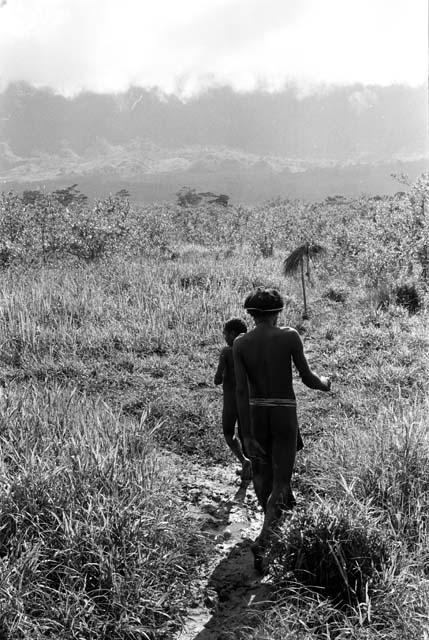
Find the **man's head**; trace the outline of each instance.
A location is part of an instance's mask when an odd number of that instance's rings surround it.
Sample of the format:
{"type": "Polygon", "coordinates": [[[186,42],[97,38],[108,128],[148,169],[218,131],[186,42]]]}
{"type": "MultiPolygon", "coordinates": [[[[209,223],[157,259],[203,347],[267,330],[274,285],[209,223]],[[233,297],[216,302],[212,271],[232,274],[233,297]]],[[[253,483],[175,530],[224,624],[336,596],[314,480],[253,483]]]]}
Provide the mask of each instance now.
{"type": "Polygon", "coordinates": [[[271,321],[276,320],[279,313],[284,307],[284,302],[282,297],[276,289],[270,289],[259,287],[250,294],[247,297],[244,303],[244,307],[249,314],[253,317],[256,322],[265,321],[271,321]]]}
{"type": "Polygon", "coordinates": [[[233,318],[229,320],[224,324],[223,332],[225,339],[228,345],[231,346],[234,340],[239,334],[247,332],[247,327],[244,321],[239,318],[233,318]]]}

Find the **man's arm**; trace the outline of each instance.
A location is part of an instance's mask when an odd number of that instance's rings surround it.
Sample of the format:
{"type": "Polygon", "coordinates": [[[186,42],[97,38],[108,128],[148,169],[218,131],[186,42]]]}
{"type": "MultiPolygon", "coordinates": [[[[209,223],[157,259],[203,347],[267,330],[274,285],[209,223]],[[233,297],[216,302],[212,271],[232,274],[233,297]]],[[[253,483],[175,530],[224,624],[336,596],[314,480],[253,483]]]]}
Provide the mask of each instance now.
{"type": "Polygon", "coordinates": [[[298,333],[294,330],[293,335],[292,358],[295,365],[303,382],[307,387],[324,391],[330,391],[331,383],[329,378],[317,376],[310,368],[304,353],[303,343],[298,333]]]}
{"type": "Polygon", "coordinates": [[[242,434],[244,439],[251,438],[249,403],[248,385],[247,376],[240,350],[240,341],[237,337],[233,344],[233,352],[234,368],[236,384],[236,394],[237,406],[242,434]]]}
{"type": "Polygon", "coordinates": [[[214,377],[214,384],[217,385],[221,384],[223,380],[223,375],[225,368],[226,365],[225,348],[223,348],[220,354],[219,359],[217,370],[214,377]]]}

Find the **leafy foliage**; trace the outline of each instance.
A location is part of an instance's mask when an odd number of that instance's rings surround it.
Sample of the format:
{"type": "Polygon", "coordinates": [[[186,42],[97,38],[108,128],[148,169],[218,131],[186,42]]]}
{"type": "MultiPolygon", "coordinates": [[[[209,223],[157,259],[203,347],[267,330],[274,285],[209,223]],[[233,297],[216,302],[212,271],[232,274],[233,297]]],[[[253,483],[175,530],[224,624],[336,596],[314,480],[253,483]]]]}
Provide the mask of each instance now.
{"type": "Polygon", "coordinates": [[[332,258],[330,263],[317,268],[327,274],[337,270],[349,273],[350,283],[363,280],[370,287],[385,287],[393,292],[394,287],[409,280],[427,283],[429,264],[429,226],[428,217],[429,175],[423,175],[405,192],[400,192],[390,197],[351,200],[335,197],[318,204],[310,204],[289,200],[277,200],[252,209],[240,206],[229,206],[225,194],[198,193],[186,186],[179,193],[181,200],[178,204],[154,205],[143,207],[131,206],[125,190],[90,205],[75,185],[49,193],[27,190],[22,196],[12,193],[0,194],[0,262],[4,267],[18,262],[48,262],[68,256],[89,261],[117,252],[150,255],[156,253],[168,257],[176,252],[179,243],[193,243],[206,246],[250,247],[255,255],[269,258],[277,251],[288,252],[299,261],[299,247],[309,246],[309,259],[323,246],[332,258]]]}
{"type": "Polygon", "coordinates": [[[211,192],[197,192],[194,188],[186,187],[187,186],[181,188],[177,194],[177,204],[182,207],[201,205],[204,201],[210,204],[216,204],[227,208],[229,200],[229,196],[225,194],[221,194],[217,195],[211,192]]]}

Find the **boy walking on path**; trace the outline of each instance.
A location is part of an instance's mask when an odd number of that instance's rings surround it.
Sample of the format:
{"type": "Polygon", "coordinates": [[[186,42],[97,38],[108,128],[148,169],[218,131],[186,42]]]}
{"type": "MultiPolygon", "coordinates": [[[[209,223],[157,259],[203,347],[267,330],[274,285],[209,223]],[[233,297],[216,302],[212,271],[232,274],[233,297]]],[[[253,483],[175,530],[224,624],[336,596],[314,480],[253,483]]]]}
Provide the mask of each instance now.
{"type": "Polygon", "coordinates": [[[288,327],[276,327],[278,316],[284,305],[282,297],[277,290],[259,288],[246,298],[244,306],[255,322],[255,328],[247,334],[239,336],[233,343],[233,355],[235,370],[238,411],[246,451],[252,462],[253,480],[256,495],[265,515],[262,531],[252,547],[255,557],[255,568],[262,562],[261,554],[269,535],[281,512],[281,508],[292,508],[294,501],[291,486],[291,480],[297,446],[298,428],[295,397],[292,379],[292,361],[296,367],[304,384],[310,388],[325,391],[330,391],[330,378],[319,377],[311,370],[305,357],[301,338],[296,330],[288,327]]]}
{"type": "Polygon", "coordinates": [[[214,380],[216,385],[223,384],[223,401],[222,422],[224,437],[230,449],[242,465],[242,471],[241,476],[243,481],[249,481],[251,477],[251,461],[246,457],[241,430],[240,421],[238,414],[236,396],[236,386],[232,350],[232,346],[235,339],[239,334],[247,332],[247,326],[240,318],[233,318],[225,323],[223,331],[224,336],[227,346],[223,348],[220,354],[219,361],[214,380]],[[237,422],[237,426],[238,438],[235,434],[235,426],[237,422]]]}

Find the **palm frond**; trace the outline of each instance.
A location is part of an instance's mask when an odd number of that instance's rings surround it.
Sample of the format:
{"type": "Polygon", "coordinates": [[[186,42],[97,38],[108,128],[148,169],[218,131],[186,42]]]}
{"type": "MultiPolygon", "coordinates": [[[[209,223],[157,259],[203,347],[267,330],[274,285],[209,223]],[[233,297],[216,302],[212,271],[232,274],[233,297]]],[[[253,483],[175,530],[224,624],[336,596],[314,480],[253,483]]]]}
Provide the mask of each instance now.
{"type": "Polygon", "coordinates": [[[301,245],[294,250],[283,262],[283,272],[285,276],[291,275],[296,272],[299,268],[302,260],[307,252],[307,245],[301,245]]]}
{"type": "Polygon", "coordinates": [[[325,247],[321,245],[317,244],[309,244],[308,250],[309,252],[309,257],[312,258],[321,254],[323,254],[327,251],[325,247]]]}
{"type": "Polygon", "coordinates": [[[283,262],[283,275],[288,276],[294,274],[299,268],[302,260],[308,255],[310,259],[327,251],[323,245],[307,243],[296,248],[283,262]]]}

